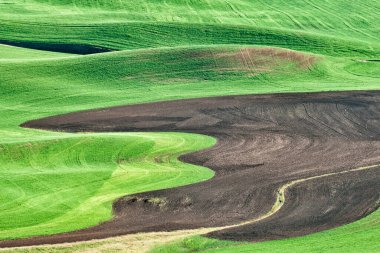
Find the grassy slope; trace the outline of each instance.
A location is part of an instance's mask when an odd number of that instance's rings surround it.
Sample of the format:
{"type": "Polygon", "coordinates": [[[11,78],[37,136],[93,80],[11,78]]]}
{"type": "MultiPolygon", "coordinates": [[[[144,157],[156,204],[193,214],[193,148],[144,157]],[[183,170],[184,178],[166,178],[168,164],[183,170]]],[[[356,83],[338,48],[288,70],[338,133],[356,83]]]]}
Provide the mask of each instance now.
{"type": "MultiPolygon", "coordinates": [[[[182,154],[212,146],[216,142],[213,138],[201,135],[173,133],[151,134],[77,134],[55,133],[18,128],[19,124],[29,119],[86,108],[98,98],[95,87],[90,93],[94,95],[87,102],[78,100],[69,107],[64,107],[72,102],[72,96],[82,93],[87,83],[85,77],[80,85],[65,85],[57,90],[58,80],[54,79],[51,71],[60,69],[59,64],[54,68],[54,63],[80,59],[73,56],[6,46],[7,51],[0,52],[1,92],[1,106],[0,113],[2,117],[0,143],[0,186],[2,190],[0,194],[0,239],[7,239],[69,231],[95,225],[111,218],[111,209],[112,201],[127,194],[182,185],[201,181],[213,177],[213,172],[208,169],[178,162],[177,157],[182,154]],[[69,94],[62,91],[69,90],[69,94]]],[[[96,105],[102,105],[112,97],[112,92],[103,98],[96,105]]],[[[64,74],[67,70],[63,69],[59,74],[64,74]]]]}
{"type": "MultiPolygon", "coordinates": [[[[126,1],[17,1],[13,4],[3,4],[0,9],[2,25],[0,29],[1,40],[10,42],[35,41],[46,43],[79,43],[117,49],[135,49],[149,47],[187,46],[177,48],[147,49],[77,57],[1,46],[0,57],[0,115],[7,120],[0,121],[0,129],[3,154],[0,163],[5,165],[1,172],[4,204],[0,207],[6,218],[12,215],[20,221],[9,223],[2,217],[0,238],[11,238],[67,231],[95,224],[110,217],[110,204],[113,199],[124,194],[184,184],[206,179],[211,176],[210,171],[198,168],[199,173],[188,173],[196,167],[189,165],[179,165],[175,158],[181,153],[213,145],[213,139],[196,135],[164,134],[76,135],[25,130],[17,127],[22,121],[67,112],[106,106],[182,98],[234,94],[280,92],[361,89],[379,89],[379,63],[357,62],[351,58],[379,58],[378,22],[379,4],[375,1],[360,3],[348,1],[293,1],[291,5],[281,1],[273,1],[270,6],[263,1],[209,1],[164,1],[143,1],[139,3],[126,1]],[[214,55],[234,52],[240,49],[232,46],[215,47],[193,46],[198,44],[247,44],[274,45],[321,54],[317,65],[310,69],[297,68],[293,63],[279,60],[270,73],[253,68],[247,70],[243,65],[231,71],[231,66],[237,63],[235,58],[221,59],[214,55]],[[79,176],[85,181],[81,189],[74,187],[79,176]],[[61,171],[58,182],[48,175],[61,171]],[[162,164],[156,164],[156,156],[167,157],[162,164]],[[33,216],[17,206],[31,207],[33,216]],[[152,173],[142,176],[145,167],[152,168],[152,173]],[[134,181],[135,177],[125,176],[135,172],[140,181],[134,181]],[[36,205],[49,203],[49,209],[36,205]],[[92,176],[99,178],[101,182],[94,182],[92,176]],[[56,152],[62,152],[62,157],[56,157],[56,152]],[[359,12],[354,14],[350,11],[354,8],[359,12]],[[20,177],[17,173],[24,173],[26,177],[20,177]],[[150,182],[141,188],[142,182],[150,182]],[[148,148],[136,150],[137,146],[148,148]],[[54,190],[54,195],[45,192],[54,190]],[[12,177],[19,180],[8,180],[12,177]]],[[[377,226],[370,226],[371,234],[380,235],[377,226]]],[[[354,223],[361,228],[368,228],[368,223],[354,223]]],[[[275,242],[267,247],[280,247],[275,242]]],[[[364,230],[360,235],[364,236],[370,233],[364,230]]]]}
{"type": "Polygon", "coordinates": [[[380,10],[377,0],[360,2],[348,0],[330,1],[301,0],[293,1],[273,0],[269,5],[267,1],[257,0],[253,1],[247,0],[232,1],[220,0],[199,0],[195,1],[185,0],[154,1],[150,0],[126,1],[110,1],[106,0],[90,1],[49,1],[45,0],[35,1],[14,0],[14,4],[2,4],[0,39],[7,41],[29,41],[48,43],[71,43],[88,44],[115,49],[132,49],[150,47],[202,45],[209,44],[255,44],[279,46],[298,50],[335,55],[378,57],[380,52],[378,15],[380,10]]]}
{"type": "Polygon", "coordinates": [[[97,224],[110,218],[112,201],[124,195],[148,190],[166,188],[196,182],[207,179],[213,176],[213,172],[207,169],[178,162],[177,155],[214,145],[214,139],[204,136],[184,134],[114,134],[90,135],[83,135],[55,136],[50,140],[5,144],[0,146],[2,153],[0,159],[2,166],[0,173],[1,198],[0,217],[1,222],[0,239],[7,239],[35,235],[58,233],[83,228],[97,224]]]}

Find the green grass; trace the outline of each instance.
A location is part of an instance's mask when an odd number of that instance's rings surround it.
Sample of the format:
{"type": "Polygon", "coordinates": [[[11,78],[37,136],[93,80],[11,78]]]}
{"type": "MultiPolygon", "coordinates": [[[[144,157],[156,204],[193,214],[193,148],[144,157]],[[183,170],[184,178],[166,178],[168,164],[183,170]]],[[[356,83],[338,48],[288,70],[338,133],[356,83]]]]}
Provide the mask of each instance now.
{"type": "Polygon", "coordinates": [[[49,1],[45,0],[35,1],[14,0],[11,4],[1,4],[1,18],[0,37],[2,41],[26,42],[89,44],[114,49],[134,49],[150,47],[231,44],[270,45],[311,52],[339,56],[379,57],[380,50],[379,39],[379,19],[380,9],[378,1],[328,0],[319,1],[311,0],[306,1],[298,0],[289,1],[275,0],[269,2],[261,0],[236,0],[232,1],[220,0],[184,0],[156,1],[149,0],[127,1],[110,1],[106,0],[90,1],[49,1]]]}
{"type": "MultiPolygon", "coordinates": [[[[213,146],[215,139],[206,136],[176,133],[72,134],[23,129],[18,126],[27,120],[76,111],[109,106],[188,98],[237,94],[379,89],[380,62],[363,60],[380,58],[379,21],[380,5],[378,1],[352,1],[348,0],[328,1],[254,1],[158,0],[120,1],[105,0],[91,1],[42,1],[0,0],[0,41],[4,43],[52,50],[57,49],[57,44],[65,44],[69,52],[77,44],[125,51],[82,56],[0,45],[0,193],[0,239],[11,239],[70,231],[95,225],[112,217],[111,208],[112,201],[123,195],[193,183],[209,179],[214,173],[208,169],[178,162],[177,157],[181,154],[213,146]],[[280,57],[275,51],[269,54],[251,53],[252,61],[247,63],[241,52],[259,46],[272,46],[299,51],[286,51],[290,57],[280,57]],[[302,60],[315,59],[315,64],[304,66],[292,60],[292,54],[302,60]]],[[[233,252],[246,251],[275,252],[285,248],[289,251],[348,251],[361,248],[365,252],[375,252],[378,246],[374,238],[380,236],[379,211],[367,218],[347,226],[305,237],[280,241],[244,245],[233,248],[233,252]]],[[[210,248],[231,246],[231,243],[196,237],[159,249],[164,252],[201,251],[210,248]]],[[[225,248],[223,252],[231,252],[232,248],[225,248]]]]}
{"type": "Polygon", "coordinates": [[[204,180],[213,176],[213,172],[209,169],[182,163],[177,160],[178,155],[214,145],[214,138],[197,135],[168,133],[166,134],[84,134],[55,137],[50,140],[7,144],[0,145],[0,162],[2,166],[0,173],[1,200],[0,213],[0,239],[10,239],[40,234],[50,234],[73,230],[95,225],[111,218],[111,208],[113,200],[124,195],[155,189],[159,189],[192,183],[204,180]]]}

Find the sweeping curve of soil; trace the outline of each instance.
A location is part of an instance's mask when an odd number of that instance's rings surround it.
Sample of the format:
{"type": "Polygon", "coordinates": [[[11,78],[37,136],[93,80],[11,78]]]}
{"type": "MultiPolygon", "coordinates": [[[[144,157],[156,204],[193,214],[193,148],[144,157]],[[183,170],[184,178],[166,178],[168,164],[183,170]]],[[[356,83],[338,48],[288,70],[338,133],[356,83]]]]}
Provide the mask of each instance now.
{"type": "Polygon", "coordinates": [[[226,229],[212,232],[207,236],[223,239],[261,241],[308,234],[352,222],[365,216],[377,209],[380,204],[380,172],[375,165],[366,170],[352,170],[345,174],[350,169],[380,164],[380,91],[300,94],[249,95],[194,99],[117,107],[74,113],[27,122],[23,127],[74,132],[141,131],[175,131],[206,134],[217,138],[218,142],[213,148],[183,156],[183,161],[209,167],[217,173],[210,181],[182,187],[127,196],[116,201],[113,207],[114,219],[94,227],[70,233],[11,241],[0,242],[0,246],[17,246],[66,242],[108,237],[130,233],[212,227],[230,226],[226,229]],[[275,205],[282,188],[286,193],[286,201],[279,210],[264,219],[238,226],[232,226],[265,216],[275,205]],[[288,187],[289,182],[298,182],[288,187]],[[307,178],[314,179],[300,181],[307,178]]]}

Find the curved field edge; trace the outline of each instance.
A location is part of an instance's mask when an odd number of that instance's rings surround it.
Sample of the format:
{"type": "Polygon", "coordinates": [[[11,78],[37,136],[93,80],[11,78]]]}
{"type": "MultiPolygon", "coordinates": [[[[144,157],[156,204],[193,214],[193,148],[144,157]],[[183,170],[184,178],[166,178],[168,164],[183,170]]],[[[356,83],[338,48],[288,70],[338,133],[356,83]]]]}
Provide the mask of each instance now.
{"type": "Polygon", "coordinates": [[[210,147],[215,144],[215,139],[204,135],[173,133],[136,133],[134,134],[81,134],[74,136],[41,141],[36,141],[12,144],[2,144],[0,148],[1,152],[0,159],[2,166],[0,173],[2,191],[0,195],[2,199],[0,217],[1,221],[0,239],[11,239],[66,232],[93,226],[112,218],[112,202],[122,196],[141,192],[180,186],[198,182],[211,178],[214,174],[210,169],[180,162],[177,158],[183,154],[210,147]],[[17,219],[7,219],[10,217],[17,217],[17,219]]]}
{"type": "Polygon", "coordinates": [[[210,45],[235,45],[268,46],[278,47],[332,56],[376,58],[380,57],[380,46],[377,44],[320,34],[311,34],[307,32],[298,32],[286,30],[269,28],[262,28],[237,25],[239,26],[211,24],[191,24],[150,22],[146,23],[111,23],[98,25],[80,26],[76,29],[64,24],[55,24],[39,26],[27,24],[9,22],[4,22],[0,31],[4,38],[0,43],[28,48],[67,53],[86,54],[105,52],[113,50],[133,50],[150,48],[199,46],[210,45]],[[6,32],[14,29],[28,35],[28,37],[14,37],[6,32]],[[107,38],[100,37],[94,40],[89,38],[94,34],[108,34],[107,38]],[[61,37],[56,37],[57,25],[62,33],[61,37]],[[33,29],[38,36],[27,33],[33,29]],[[161,35],[152,37],[152,33],[161,35]],[[195,36],[189,38],[188,33],[195,36]],[[64,34],[71,39],[66,39],[64,34]]]}

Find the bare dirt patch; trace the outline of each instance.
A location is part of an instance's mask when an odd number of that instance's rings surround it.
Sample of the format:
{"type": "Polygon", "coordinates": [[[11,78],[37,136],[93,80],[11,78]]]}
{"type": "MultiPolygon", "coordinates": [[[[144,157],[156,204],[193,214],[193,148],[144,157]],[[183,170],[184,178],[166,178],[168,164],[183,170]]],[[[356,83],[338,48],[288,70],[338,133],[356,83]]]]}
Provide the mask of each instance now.
{"type": "Polygon", "coordinates": [[[235,52],[223,52],[215,54],[214,58],[224,60],[224,62],[233,62],[236,64],[235,69],[239,68],[245,70],[265,70],[267,71],[275,69],[287,63],[287,64],[291,63],[295,64],[298,68],[305,69],[309,68],[316,62],[317,58],[314,56],[295,51],[282,49],[273,48],[267,47],[269,48],[242,48],[235,52]]]}
{"type": "MultiPolygon", "coordinates": [[[[1,247],[67,242],[92,239],[140,232],[163,231],[232,225],[263,216],[273,208],[279,188],[291,181],[325,174],[345,171],[352,168],[380,163],[380,91],[354,92],[233,96],[185,100],[119,107],[74,113],[27,122],[24,127],[75,132],[140,131],[176,131],[206,134],[217,137],[219,143],[212,148],[180,157],[183,161],[206,166],[215,170],[216,176],[208,181],[188,186],[139,194],[119,199],[114,204],[115,219],[95,227],[65,234],[11,241],[0,242],[1,247]]],[[[287,200],[282,208],[272,216],[254,223],[213,232],[208,236],[223,239],[259,241],[303,235],[331,228],[354,221],[378,209],[380,196],[380,170],[363,170],[304,182],[296,185],[287,191],[287,200]]]]}

